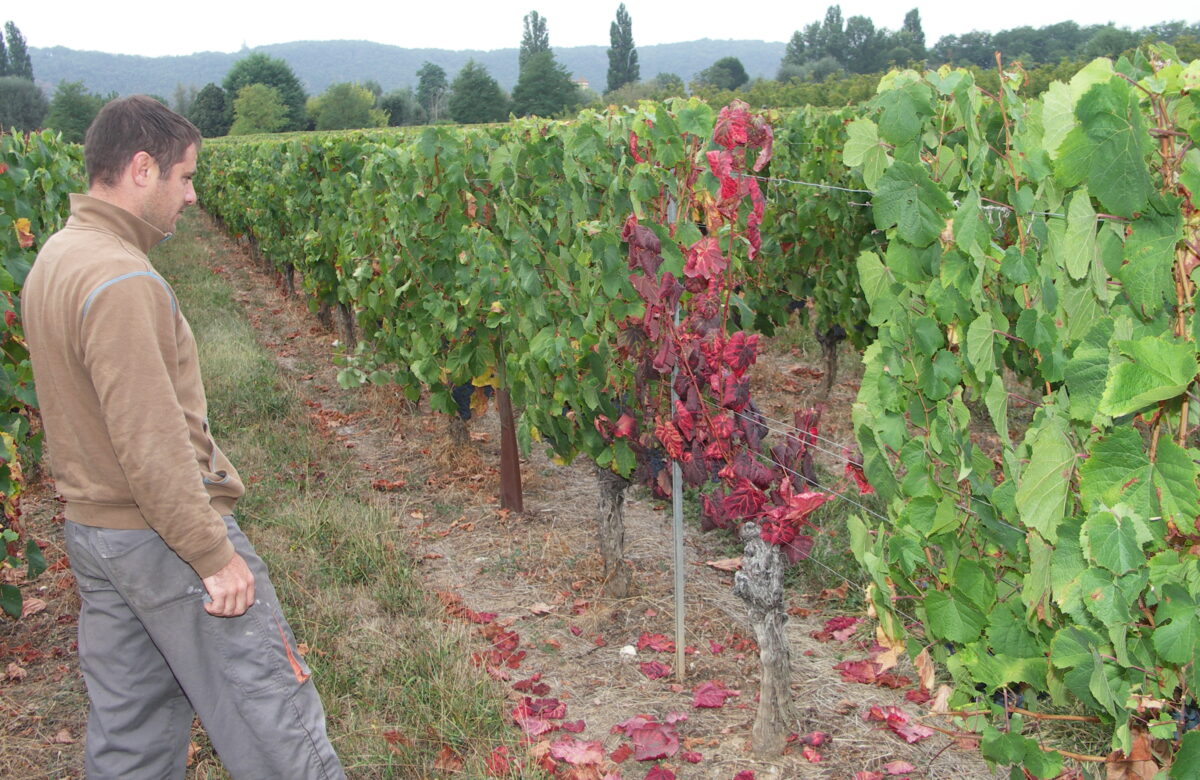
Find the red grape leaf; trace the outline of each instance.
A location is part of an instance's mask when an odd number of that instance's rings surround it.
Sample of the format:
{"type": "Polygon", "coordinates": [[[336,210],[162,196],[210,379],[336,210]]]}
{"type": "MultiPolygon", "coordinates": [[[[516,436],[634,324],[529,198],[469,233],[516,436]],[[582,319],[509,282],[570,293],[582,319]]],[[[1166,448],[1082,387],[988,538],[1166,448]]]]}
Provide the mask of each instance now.
{"type": "Polygon", "coordinates": [[[912,764],[903,760],[894,760],[883,765],[883,770],[889,775],[898,775],[915,772],[917,768],[912,764]]]}
{"type": "Polygon", "coordinates": [[[740,695],[739,691],[727,689],[720,685],[711,681],[702,683],[694,690],[693,699],[693,706],[697,708],[718,708],[722,707],[726,699],[732,697],[740,695]]]}
{"type": "Polygon", "coordinates": [[[639,665],[642,672],[648,679],[658,679],[669,676],[672,672],[671,667],[657,661],[643,662],[639,665]]]}
{"type": "Polygon", "coordinates": [[[755,362],[759,337],[757,333],[749,336],[743,331],[737,331],[731,335],[724,349],[724,364],[731,369],[736,376],[740,376],[755,362]]]}
{"type": "Polygon", "coordinates": [[[660,419],[657,423],[655,429],[656,438],[663,444],[669,457],[674,460],[681,460],[683,456],[683,440],[678,428],[671,421],[660,419]]]}
{"type": "Polygon", "coordinates": [[[713,236],[704,236],[688,249],[684,269],[685,277],[700,278],[711,280],[717,277],[728,265],[728,260],[722,252],[717,237],[713,236]]]}
{"type": "Polygon", "coordinates": [[[719,145],[729,149],[745,144],[749,141],[751,117],[746,102],[736,100],[720,110],[714,129],[713,141],[719,145]]]}
{"type": "Polygon", "coordinates": [[[555,758],[566,762],[574,766],[600,764],[604,759],[604,749],[602,743],[598,741],[582,741],[574,738],[566,737],[553,743],[550,748],[550,754],[555,758]]]}
{"type": "Polygon", "coordinates": [[[701,753],[694,751],[685,751],[680,753],[680,758],[684,761],[695,764],[703,761],[703,756],[701,753]]]}
{"type": "Polygon", "coordinates": [[[645,780],[676,780],[676,775],[671,771],[664,767],[655,765],[646,775],[645,780]]]}
{"type": "Polygon", "coordinates": [[[650,723],[636,729],[629,735],[634,747],[634,759],[641,761],[652,760],[669,757],[678,752],[679,745],[677,732],[671,724],[650,723]]]}
{"type": "MultiPolygon", "coordinates": [[[[846,660],[832,667],[841,673],[841,680],[849,682],[856,682],[866,684],[875,684],[880,668],[878,664],[865,660],[846,660]]],[[[886,720],[886,716],[880,719],[886,720]]]]}
{"type": "Polygon", "coordinates": [[[651,634],[643,632],[639,637],[637,643],[638,650],[650,649],[656,652],[673,653],[675,650],[675,644],[671,639],[660,633],[651,634]]]}
{"type": "Polygon", "coordinates": [[[485,765],[489,776],[498,777],[503,777],[509,775],[512,769],[511,763],[508,757],[508,750],[506,746],[498,746],[494,748],[485,761],[485,765]]]}

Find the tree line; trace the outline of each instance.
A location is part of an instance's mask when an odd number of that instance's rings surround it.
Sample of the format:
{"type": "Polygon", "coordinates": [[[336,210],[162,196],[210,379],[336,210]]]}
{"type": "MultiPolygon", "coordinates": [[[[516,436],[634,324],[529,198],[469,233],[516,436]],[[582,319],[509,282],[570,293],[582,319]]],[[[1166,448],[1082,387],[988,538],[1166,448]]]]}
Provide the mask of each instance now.
{"type": "MultiPolygon", "coordinates": [[[[509,116],[565,116],[585,105],[627,104],[691,94],[722,103],[736,97],[758,106],[843,105],[871,97],[881,73],[892,67],[948,64],[973,68],[982,85],[995,79],[995,52],[1002,52],[1006,62],[1020,61],[1027,71],[1026,93],[1037,94],[1055,78],[1093,57],[1117,57],[1146,41],[1159,40],[1174,44],[1184,60],[1200,57],[1200,24],[1166,22],[1131,31],[1110,24],[1083,26],[1070,21],[1039,28],[1024,26],[993,33],[975,31],[943,37],[928,47],[918,9],[907,11],[898,30],[875,26],[870,18],[857,15],[844,19],[840,5],[829,5],[823,18],[796,30],[789,41],[775,79],[751,79],[737,57],[722,57],[686,82],[678,75],[664,72],[642,81],[630,14],[621,3],[610,26],[607,80],[603,94],[573,78],[551,50],[547,19],[535,10],[525,16],[518,57],[519,78],[509,94],[481,63],[470,59],[452,79],[444,68],[427,60],[416,73],[417,85],[385,92],[377,81],[335,83],[319,95],[308,96],[287,61],[257,52],[235,62],[220,84],[210,83],[201,88],[177,86],[172,100],[155,96],[192,120],[206,136],[317,129],[326,130],[452,122],[470,124],[506,121],[509,116]]],[[[90,93],[82,81],[60,83],[49,102],[35,84],[24,37],[10,20],[0,41],[0,128],[35,129],[43,126],[61,131],[68,140],[79,141],[99,108],[113,96],[90,93]]]]}

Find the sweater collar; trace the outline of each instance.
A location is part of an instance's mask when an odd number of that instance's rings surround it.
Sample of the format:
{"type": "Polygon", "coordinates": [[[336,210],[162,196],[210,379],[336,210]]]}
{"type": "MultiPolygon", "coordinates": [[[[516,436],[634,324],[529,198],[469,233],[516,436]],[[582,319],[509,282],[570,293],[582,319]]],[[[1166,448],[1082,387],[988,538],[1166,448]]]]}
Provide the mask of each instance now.
{"type": "Polygon", "coordinates": [[[68,224],[93,227],[111,232],[119,237],[132,243],[145,253],[170,236],[144,220],[120,207],[86,194],[72,193],[70,197],[71,215],[68,224]]]}

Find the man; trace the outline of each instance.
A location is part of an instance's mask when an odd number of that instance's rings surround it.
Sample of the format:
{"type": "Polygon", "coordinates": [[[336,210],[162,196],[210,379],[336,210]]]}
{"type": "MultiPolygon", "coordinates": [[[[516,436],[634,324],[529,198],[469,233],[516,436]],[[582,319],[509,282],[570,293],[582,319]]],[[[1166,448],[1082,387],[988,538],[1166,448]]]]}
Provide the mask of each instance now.
{"type": "Polygon", "coordinates": [[[71,196],[71,218],[41,249],[22,293],[23,317],[56,485],[66,504],[66,545],[81,597],[78,652],[90,700],[85,762],[88,779],[183,778],[194,708],[233,778],[343,778],[342,769],[326,735],[323,710],[263,565],[231,515],[245,486],[210,435],[195,342],[171,289],[147,259],[146,252],[171,234],[182,211],[197,201],[192,184],[201,136],[192,124],[149,97],[137,96],[109,102],[89,128],[84,145],[89,194],[71,196]]]}

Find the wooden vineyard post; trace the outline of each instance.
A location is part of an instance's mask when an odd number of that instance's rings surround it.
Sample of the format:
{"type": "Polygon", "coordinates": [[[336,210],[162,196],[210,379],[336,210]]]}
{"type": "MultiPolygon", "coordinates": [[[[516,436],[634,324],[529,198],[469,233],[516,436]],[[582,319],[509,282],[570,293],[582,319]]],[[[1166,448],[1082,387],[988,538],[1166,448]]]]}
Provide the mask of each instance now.
{"type": "Polygon", "coordinates": [[[516,513],[523,513],[523,498],[520,469],[519,453],[517,447],[515,425],[510,395],[505,385],[496,390],[500,421],[501,453],[500,476],[500,500],[501,508],[516,513]]]}
{"type": "Polygon", "coordinates": [[[747,604],[758,643],[762,670],[759,704],[752,732],[753,750],[760,757],[778,756],[782,753],[793,720],[790,688],[791,674],[790,653],[786,635],[787,615],[784,604],[783,583],[786,562],[781,548],[763,541],[757,523],[744,523],[740,529],[740,537],[744,545],[743,566],[735,575],[734,593],[747,604]]]}

